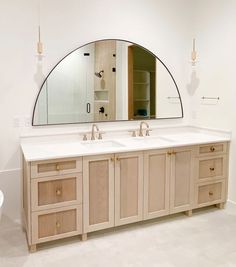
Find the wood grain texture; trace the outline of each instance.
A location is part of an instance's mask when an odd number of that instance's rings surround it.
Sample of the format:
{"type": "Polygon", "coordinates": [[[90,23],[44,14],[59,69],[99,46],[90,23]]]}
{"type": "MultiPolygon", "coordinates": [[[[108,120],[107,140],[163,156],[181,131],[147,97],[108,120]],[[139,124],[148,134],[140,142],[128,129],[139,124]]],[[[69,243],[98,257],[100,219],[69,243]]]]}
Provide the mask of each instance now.
{"type": "Polygon", "coordinates": [[[199,178],[202,179],[209,177],[214,177],[221,176],[222,178],[223,174],[223,157],[219,157],[219,158],[210,159],[202,160],[199,162],[199,178]]]}
{"type": "Polygon", "coordinates": [[[224,183],[222,182],[217,182],[217,183],[201,185],[199,185],[198,190],[198,205],[205,204],[215,203],[215,201],[217,201],[222,202],[222,201],[224,197],[223,192],[224,187],[224,183]]]}
{"type": "Polygon", "coordinates": [[[75,206],[63,207],[59,208],[41,211],[33,212],[32,215],[32,243],[35,244],[63,238],[71,236],[78,235],[82,233],[82,207],[80,204],[75,206]]]}
{"type": "Polygon", "coordinates": [[[171,170],[170,203],[170,212],[173,213],[189,210],[193,209],[194,197],[194,156],[196,147],[185,147],[179,148],[174,149],[174,152],[171,157],[171,170]]]}
{"type": "Polygon", "coordinates": [[[104,222],[108,222],[109,220],[109,161],[107,160],[103,160],[99,161],[89,162],[89,224],[91,225],[98,224],[104,222]]]}
{"type": "Polygon", "coordinates": [[[200,145],[199,148],[199,155],[202,156],[211,156],[224,153],[227,153],[227,142],[223,143],[215,143],[204,145],[200,145]]]}
{"type": "Polygon", "coordinates": [[[165,215],[169,214],[169,191],[170,169],[170,157],[167,156],[167,150],[156,150],[154,151],[146,151],[144,154],[144,219],[149,219],[154,218],[165,215]]]}
{"type": "Polygon", "coordinates": [[[70,205],[81,204],[82,202],[82,173],[73,173],[75,174],[70,174],[48,177],[42,178],[32,179],[31,184],[31,189],[32,193],[31,195],[32,211],[44,210],[54,208],[66,206],[70,205]]]}
{"type": "Polygon", "coordinates": [[[111,162],[115,155],[103,155],[84,157],[83,166],[83,204],[84,222],[84,226],[83,233],[99,230],[115,226],[114,225],[114,162],[111,162]]]}
{"type": "Polygon", "coordinates": [[[134,222],[142,220],[143,216],[143,152],[135,152],[133,153],[122,153],[116,155],[115,174],[115,224],[120,225],[134,222]]]}
{"type": "Polygon", "coordinates": [[[43,215],[39,215],[38,220],[38,234],[39,238],[42,238],[61,234],[69,232],[76,231],[76,209],[72,209],[74,210],[69,210],[65,211],[52,213],[43,215]]]}
{"type": "Polygon", "coordinates": [[[63,159],[51,160],[41,161],[31,162],[31,178],[49,177],[50,176],[55,175],[59,175],[72,173],[81,172],[82,170],[82,158],[71,158],[67,159],[63,159]]]}

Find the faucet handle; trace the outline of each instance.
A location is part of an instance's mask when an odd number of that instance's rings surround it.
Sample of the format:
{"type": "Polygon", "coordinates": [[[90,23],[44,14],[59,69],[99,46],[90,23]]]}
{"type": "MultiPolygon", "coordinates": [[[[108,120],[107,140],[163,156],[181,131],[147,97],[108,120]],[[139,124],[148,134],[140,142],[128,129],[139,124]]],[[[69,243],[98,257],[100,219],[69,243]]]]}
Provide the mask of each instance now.
{"type": "Polygon", "coordinates": [[[129,130],[128,132],[132,133],[132,137],[136,137],[136,130],[129,130]]]}
{"type": "Polygon", "coordinates": [[[102,134],[106,134],[105,133],[104,131],[99,131],[98,134],[98,139],[101,140],[102,138],[102,134]]]}
{"type": "Polygon", "coordinates": [[[146,136],[150,136],[150,131],[152,131],[152,129],[147,128],[146,131],[146,136]]]}
{"type": "Polygon", "coordinates": [[[99,140],[103,139],[102,138],[102,134],[103,133],[99,132],[98,137],[99,140]]]}
{"type": "Polygon", "coordinates": [[[83,141],[86,141],[87,139],[87,134],[85,134],[87,133],[83,134],[83,141]]]}

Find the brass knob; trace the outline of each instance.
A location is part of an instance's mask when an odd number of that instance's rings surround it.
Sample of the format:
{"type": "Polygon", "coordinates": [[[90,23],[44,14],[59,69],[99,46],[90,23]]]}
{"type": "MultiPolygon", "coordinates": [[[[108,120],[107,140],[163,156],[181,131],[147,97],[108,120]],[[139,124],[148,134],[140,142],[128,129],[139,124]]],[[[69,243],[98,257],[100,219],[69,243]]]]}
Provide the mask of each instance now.
{"type": "Polygon", "coordinates": [[[209,196],[213,196],[213,192],[211,191],[209,191],[209,196]]]}
{"type": "Polygon", "coordinates": [[[59,228],[61,227],[60,221],[59,223],[57,220],[56,225],[56,227],[59,228]]]}
{"type": "Polygon", "coordinates": [[[216,169],[214,167],[210,167],[210,171],[214,171],[216,169]]]}
{"type": "Polygon", "coordinates": [[[56,164],[56,170],[59,171],[60,169],[60,168],[59,164],[56,164]]]}
{"type": "Polygon", "coordinates": [[[169,156],[173,155],[172,154],[172,152],[168,151],[167,154],[169,156]]]}
{"type": "Polygon", "coordinates": [[[210,148],[211,153],[212,152],[216,151],[215,150],[215,149],[212,145],[210,148]]]}
{"type": "Polygon", "coordinates": [[[56,195],[59,196],[62,194],[62,190],[61,189],[57,189],[56,191],[56,195]]]}
{"type": "Polygon", "coordinates": [[[115,159],[118,161],[120,161],[120,158],[118,157],[115,159]]]}

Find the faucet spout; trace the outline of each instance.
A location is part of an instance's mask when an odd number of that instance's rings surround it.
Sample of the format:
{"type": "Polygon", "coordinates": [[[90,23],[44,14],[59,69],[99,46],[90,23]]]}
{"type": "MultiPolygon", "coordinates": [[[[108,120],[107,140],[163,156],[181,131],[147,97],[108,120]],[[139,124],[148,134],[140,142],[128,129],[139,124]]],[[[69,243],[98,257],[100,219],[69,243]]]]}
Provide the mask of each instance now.
{"type": "Polygon", "coordinates": [[[99,129],[97,125],[95,124],[92,125],[91,136],[91,140],[95,140],[95,129],[97,133],[99,133],[99,129]]]}
{"type": "Polygon", "coordinates": [[[146,128],[146,135],[149,135],[149,124],[147,122],[143,121],[140,122],[139,132],[139,136],[144,136],[143,133],[143,129],[144,131],[143,127],[145,124],[146,128]]]}

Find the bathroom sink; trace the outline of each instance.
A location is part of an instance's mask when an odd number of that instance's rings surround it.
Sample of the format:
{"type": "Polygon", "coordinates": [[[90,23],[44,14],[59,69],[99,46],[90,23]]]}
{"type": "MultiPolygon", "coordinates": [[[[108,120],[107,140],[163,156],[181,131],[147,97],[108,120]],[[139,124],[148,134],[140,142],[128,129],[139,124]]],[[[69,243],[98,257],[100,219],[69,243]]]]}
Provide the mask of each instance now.
{"type": "Polygon", "coordinates": [[[123,147],[124,145],[119,143],[119,142],[111,140],[112,141],[108,140],[98,140],[94,141],[85,141],[80,143],[85,147],[89,149],[105,149],[112,148],[123,147]]]}
{"type": "Polygon", "coordinates": [[[129,144],[140,145],[140,146],[153,145],[159,144],[160,145],[164,145],[172,141],[166,138],[158,136],[146,136],[144,137],[135,137],[129,140],[129,144]]]}

